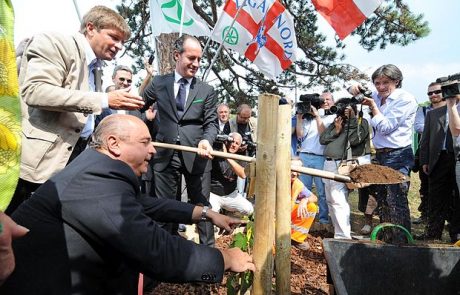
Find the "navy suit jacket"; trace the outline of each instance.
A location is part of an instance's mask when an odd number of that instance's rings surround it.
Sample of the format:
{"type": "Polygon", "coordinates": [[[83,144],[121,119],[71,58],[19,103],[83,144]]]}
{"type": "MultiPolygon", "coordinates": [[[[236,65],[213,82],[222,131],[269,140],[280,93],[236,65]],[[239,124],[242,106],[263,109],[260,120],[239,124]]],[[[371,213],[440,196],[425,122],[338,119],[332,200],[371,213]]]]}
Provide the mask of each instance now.
{"type": "Polygon", "coordinates": [[[223,257],[219,250],[191,242],[179,237],[171,235],[159,227],[155,221],[190,223],[193,209],[193,205],[166,199],[159,199],[140,196],[138,180],[130,167],[122,161],[115,160],[93,149],[87,149],[62,171],[42,185],[31,198],[21,205],[11,217],[18,223],[31,229],[25,237],[14,241],[13,246],[16,257],[16,270],[0,289],[0,294],[41,294],[45,295],[84,294],[136,294],[139,271],[158,281],[182,282],[192,281],[218,282],[222,280],[224,267],[223,257]]]}
{"type": "MultiPolygon", "coordinates": [[[[175,144],[179,143],[186,146],[197,147],[200,140],[205,139],[212,145],[218,133],[219,129],[217,121],[216,98],[215,91],[212,87],[196,78],[193,78],[182,117],[177,114],[176,102],[174,92],[174,73],[165,75],[156,76],[152,81],[145,89],[143,95],[146,104],[143,109],[144,110],[157,101],[158,132],[156,136],[156,141],[175,144]]],[[[192,174],[199,174],[210,171],[212,166],[209,160],[201,157],[194,153],[182,152],[185,165],[188,172],[192,174]]],[[[165,169],[169,163],[174,151],[169,149],[156,148],[157,152],[154,158],[154,167],[155,171],[161,171],[165,169]]]]}

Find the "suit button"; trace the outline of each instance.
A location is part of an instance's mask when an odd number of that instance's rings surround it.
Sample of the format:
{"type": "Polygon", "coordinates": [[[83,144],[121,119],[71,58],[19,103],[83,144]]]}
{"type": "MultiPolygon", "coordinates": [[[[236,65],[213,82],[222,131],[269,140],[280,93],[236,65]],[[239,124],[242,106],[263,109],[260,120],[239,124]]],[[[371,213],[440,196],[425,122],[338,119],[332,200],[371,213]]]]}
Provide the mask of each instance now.
{"type": "Polygon", "coordinates": [[[71,146],[70,145],[67,149],[69,150],[67,151],[71,151],[73,147],[71,146]]]}
{"type": "Polygon", "coordinates": [[[203,274],[201,278],[202,278],[203,281],[209,281],[209,276],[207,274],[203,274]]]}

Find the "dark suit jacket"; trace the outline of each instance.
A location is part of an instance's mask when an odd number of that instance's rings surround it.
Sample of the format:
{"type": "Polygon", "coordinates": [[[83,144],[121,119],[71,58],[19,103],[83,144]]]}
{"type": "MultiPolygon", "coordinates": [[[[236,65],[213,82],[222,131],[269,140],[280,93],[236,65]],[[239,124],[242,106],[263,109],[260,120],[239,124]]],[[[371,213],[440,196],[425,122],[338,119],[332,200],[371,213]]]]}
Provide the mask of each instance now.
{"type": "Polygon", "coordinates": [[[130,167],[121,161],[115,160],[92,149],[88,149],[79,156],[61,172],[42,185],[29,200],[22,204],[12,216],[16,222],[31,229],[26,237],[14,241],[13,245],[16,258],[16,269],[10,278],[0,289],[0,294],[41,294],[45,295],[86,294],[136,294],[138,273],[142,272],[155,280],[177,282],[196,281],[217,282],[222,279],[224,267],[223,258],[219,250],[196,244],[179,237],[174,237],[159,227],[154,220],[170,222],[190,223],[193,205],[165,199],[147,198],[140,197],[137,178],[130,167]]]}
{"type": "MultiPolygon", "coordinates": [[[[201,139],[207,139],[212,146],[219,129],[217,121],[216,100],[215,91],[212,87],[196,78],[193,78],[182,118],[178,116],[174,92],[174,73],[161,76],[156,76],[152,81],[145,89],[143,95],[146,102],[144,110],[148,108],[153,102],[157,101],[157,111],[159,129],[155,139],[160,142],[171,143],[175,144],[179,142],[182,145],[196,147],[201,139]]],[[[210,161],[195,154],[195,153],[184,152],[182,153],[187,171],[192,174],[199,174],[210,171],[212,166],[210,161]]],[[[166,149],[156,148],[157,152],[154,159],[154,167],[155,171],[161,171],[165,169],[169,163],[174,151],[170,149],[166,149]]]]}
{"type": "MultiPolygon", "coordinates": [[[[449,128],[446,124],[446,118],[447,110],[446,106],[444,106],[427,112],[425,119],[424,129],[420,145],[420,164],[423,165],[428,164],[428,171],[430,174],[437,162],[439,158],[440,153],[443,148],[444,139],[446,135],[446,130],[449,128]]],[[[450,131],[447,136],[451,136],[450,131]]]]}

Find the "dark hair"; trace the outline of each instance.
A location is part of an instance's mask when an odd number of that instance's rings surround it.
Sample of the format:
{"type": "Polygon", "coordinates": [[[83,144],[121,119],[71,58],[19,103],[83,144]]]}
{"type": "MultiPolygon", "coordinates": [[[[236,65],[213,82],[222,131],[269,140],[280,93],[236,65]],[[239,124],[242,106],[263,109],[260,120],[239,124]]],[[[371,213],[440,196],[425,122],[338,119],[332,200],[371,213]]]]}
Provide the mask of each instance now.
{"type": "Polygon", "coordinates": [[[392,64],[388,64],[380,67],[372,74],[372,81],[374,82],[376,78],[381,77],[379,76],[384,76],[395,82],[397,81],[397,85],[396,86],[397,88],[401,88],[402,86],[403,77],[402,73],[399,68],[392,64]]]}
{"type": "Polygon", "coordinates": [[[200,44],[199,40],[193,36],[186,34],[184,34],[178,38],[174,43],[173,48],[175,52],[182,53],[185,51],[184,48],[185,41],[190,39],[195,41],[199,44],[200,44]]]}

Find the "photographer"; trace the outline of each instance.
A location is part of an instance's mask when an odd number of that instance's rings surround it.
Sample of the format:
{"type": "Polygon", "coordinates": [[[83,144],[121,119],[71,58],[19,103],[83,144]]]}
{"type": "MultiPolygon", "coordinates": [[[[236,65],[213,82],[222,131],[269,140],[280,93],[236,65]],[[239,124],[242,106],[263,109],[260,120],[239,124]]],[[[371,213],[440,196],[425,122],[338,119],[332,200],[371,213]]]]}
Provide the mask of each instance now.
{"type": "MultiPolygon", "coordinates": [[[[236,211],[246,215],[251,215],[253,212],[253,205],[237,191],[237,177],[245,179],[246,175],[244,169],[244,164],[238,162],[232,159],[227,159],[216,157],[212,160],[211,183],[210,203],[213,210],[217,212],[222,208],[228,211],[234,212],[236,211]]],[[[235,154],[239,150],[242,140],[241,134],[234,132],[227,136],[223,135],[218,135],[217,140],[223,141],[222,146],[223,151],[235,154]]]]}
{"type": "MultiPolygon", "coordinates": [[[[326,146],[324,150],[324,155],[326,159],[323,170],[338,173],[338,168],[342,160],[351,160],[346,154],[350,154],[353,159],[364,155],[370,151],[369,124],[365,119],[361,118],[359,120],[356,118],[357,108],[353,98],[341,98],[336,105],[336,117],[333,124],[327,127],[320,137],[320,143],[326,146]]],[[[326,198],[330,215],[334,229],[334,238],[339,239],[351,239],[350,212],[350,208],[348,202],[348,189],[344,183],[326,179],[324,179],[326,198]]]]}
{"type": "MultiPolygon", "coordinates": [[[[321,96],[309,94],[300,96],[302,102],[297,104],[296,117],[296,125],[295,130],[297,138],[300,143],[300,151],[299,155],[304,167],[312,168],[322,170],[324,166],[325,157],[323,156],[324,146],[319,143],[319,137],[326,127],[330,125],[336,117],[331,115],[321,117],[317,109],[329,110],[334,103],[332,94],[329,92],[324,92],[321,96]]],[[[319,202],[318,200],[319,209],[319,217],[320,229],[326,229],[329,223],[328,210],[324,188],[324,184],[321,178],[304,174],[300,176],[301,180],[310,191],[314,180],[319,202]]]]}
{"type": "MultiPolygon", "coordinates": [[[[372,81],[376,89],[371,96],[363,99],[362,104],[368,106],[372,113],[371,125],[375,131],[373,141],[376,151],[376,159],[380,165],[387,166],[409,176],[414,160],[412,145],[412,133],[417,107],[417,103],[413,95],[401,89],[403,76],[399,68],[391,64],[380,66],[372,75],[372,81]]],[[[407,196],[409,188],[409,181],[405,183],[379,186],[378,200],[380,210],[380,222],[389,222],[403,226],[410,232],[411,228],[410,215],[407,196]]],[[[393,242],[402,242],[406,241],[404,234],[397,230],[386,231],[385,237],[393,242]]],[[[351,95],[358,95],[363,87],[359,85],[355,85],[350,88],[351,95]]]]}
{"type": "Polygon", "coordinates": [[[229,123],[230,125],[230,132],[238,132],[242,137],[242,143],[238,153],[243,155],[254,156],[256,151],[256,145],[257,137],[256,139],[257,127],[257,120],[251,116],[252,110],[250,106],[246,104],[240,104],[237,109],[237,113],[235,118],[230,119],[229,123]]]}

